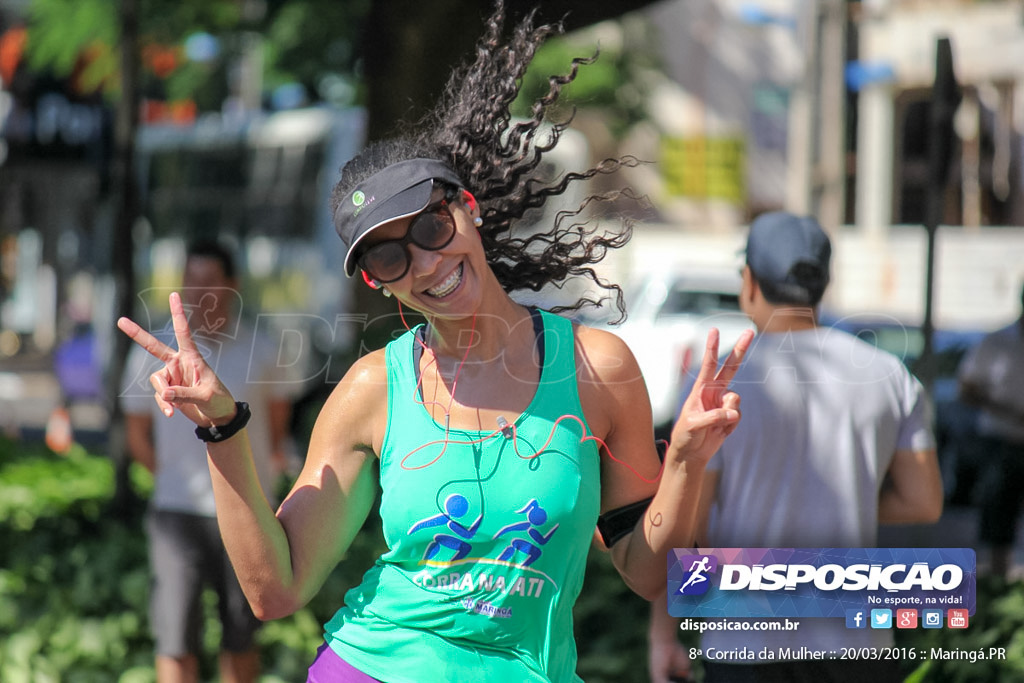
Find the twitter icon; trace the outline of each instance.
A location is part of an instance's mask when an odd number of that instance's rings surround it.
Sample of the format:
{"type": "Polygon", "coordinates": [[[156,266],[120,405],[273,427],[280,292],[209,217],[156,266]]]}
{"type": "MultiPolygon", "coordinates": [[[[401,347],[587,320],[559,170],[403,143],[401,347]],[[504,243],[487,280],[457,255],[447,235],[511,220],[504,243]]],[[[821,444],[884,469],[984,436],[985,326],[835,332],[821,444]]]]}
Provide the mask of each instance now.
{"type": "Polygon", "coordinates": [[[871,609],[871,627],[878,629],[888,629],[892,628],[892,613],[890,609],[871,609]]]}

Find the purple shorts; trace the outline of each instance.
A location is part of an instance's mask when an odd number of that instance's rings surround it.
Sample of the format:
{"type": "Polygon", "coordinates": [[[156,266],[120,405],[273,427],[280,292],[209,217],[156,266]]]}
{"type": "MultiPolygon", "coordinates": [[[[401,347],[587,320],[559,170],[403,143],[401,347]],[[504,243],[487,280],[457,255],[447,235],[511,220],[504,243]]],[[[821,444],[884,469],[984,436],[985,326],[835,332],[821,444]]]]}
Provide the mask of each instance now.
{"type": "Polygon", "coordinates": [[[325,642],[318,650],[315,659],[308,671],[307,683],[379,683],[381,682],[357,669],[344,660],[328,646],[325,642]]]}

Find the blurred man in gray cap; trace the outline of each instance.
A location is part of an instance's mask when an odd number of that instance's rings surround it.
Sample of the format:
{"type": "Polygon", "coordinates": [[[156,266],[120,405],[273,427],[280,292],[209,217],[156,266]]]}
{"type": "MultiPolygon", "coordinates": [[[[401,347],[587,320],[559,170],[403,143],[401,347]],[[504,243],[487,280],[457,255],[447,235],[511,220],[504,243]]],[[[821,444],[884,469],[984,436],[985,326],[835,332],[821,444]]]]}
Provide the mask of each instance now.
{"type": "MultiPolygon", "coordinates": [[[[779,212],[760,215],[752,224],[748,238],[740,303],[759,331],[732,385],[742,400],[743,419],[707,465],[699,509],[698,544],[707,547],[875,547],[878,523],[930,523],[940,518],[943,493],[931,429],[930,404],[923,388],[898,359],[846,333],[818,326],[816,309],[829,282],[831,242],[815,219],[779,212]]],[[[754,650],[758,659],[704,661],[705,681],[902,681],[896,662],[867,661],[787,660],[795,652],[828,652],[843,647],[891,647],[892,630],[847,628],[843,618],[801,619],[797,630],[708,630],[702,635],[701,647],[723,653],[754,650]]],[[[660,683],[687,673],[688,663],[677,639],[679,620],[668,616],[664,600],[653,605],[650,632],[650,679],[660,683]]]]}

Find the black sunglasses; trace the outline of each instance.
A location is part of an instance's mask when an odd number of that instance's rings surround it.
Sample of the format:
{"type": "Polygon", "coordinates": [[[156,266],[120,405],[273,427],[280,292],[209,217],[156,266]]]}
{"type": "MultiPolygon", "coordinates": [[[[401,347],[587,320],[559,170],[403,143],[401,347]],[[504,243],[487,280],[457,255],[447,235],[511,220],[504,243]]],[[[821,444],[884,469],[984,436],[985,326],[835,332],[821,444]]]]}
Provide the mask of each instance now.
{"type": "Polygon", "coordinates": [[[455,195],[455,190],[446,189],[444,197],[430,204],[411,220],[406,234],[402,237],[378,242],[366,248],[357,260],[360,268],[372,278],[382,284],[397,281],[406,275],[411,265],[412,258],[408,246],[410,242],[420,248],[429,251],[437,251],[448,245],[454,238],[456,231],[455,220],[448,206],[455,195]]]}

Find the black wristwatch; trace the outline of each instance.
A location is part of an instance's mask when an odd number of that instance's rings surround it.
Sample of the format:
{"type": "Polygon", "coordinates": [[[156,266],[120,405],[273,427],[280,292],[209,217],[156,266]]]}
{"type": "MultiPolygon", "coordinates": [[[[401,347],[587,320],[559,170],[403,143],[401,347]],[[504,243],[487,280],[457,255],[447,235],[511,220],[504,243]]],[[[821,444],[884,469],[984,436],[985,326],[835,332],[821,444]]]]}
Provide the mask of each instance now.
{"type": "Polygon", "coordinates": [[[233,436],[247,425],[251,417],[251,412],[248,403],[244,402],[236,402],[236,414],[232,420],[224,425],[205,427],[196,427],[195,432],[196,436],[201,440],[205,442],[219,442],[224,441],[233,436]]]}

